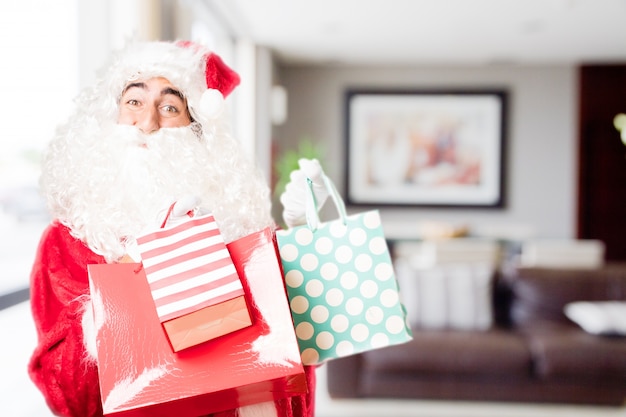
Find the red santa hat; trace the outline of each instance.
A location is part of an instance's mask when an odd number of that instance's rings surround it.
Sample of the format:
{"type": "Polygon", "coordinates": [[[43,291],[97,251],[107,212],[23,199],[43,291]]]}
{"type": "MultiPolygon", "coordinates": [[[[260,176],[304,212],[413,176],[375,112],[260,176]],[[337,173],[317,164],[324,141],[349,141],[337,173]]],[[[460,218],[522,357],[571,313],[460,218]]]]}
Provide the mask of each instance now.
{"type": "MultiPolygon", "coordinates": [[[[211,52],[204,52],[205,67],[204,71],[207,90],[203,92],[197,111],[203,113],[206,117],[213,118],[221,113],[224,98],[228,96],[240,82],[240,78],[238,74],[223,62],[220,56],[211,52]]],[[[189,41],[180,41],[176,44],[183,48],[190,48],[202,51],[201,46],[189,41]]]]}
{"type": "MultiPolygon", "coordinates": [[[[206,83],[208,89],[217,89],[225,97],[239,84],[240,80],[238,74],[225,64],[217,54],[210,52],[205,54],[204,58],[206,62],[204,71],[206,83]]],[[[202,46],[196,43],[189,41],[180,41],[176,44],[183,48],[190,48],[202,52],[202,46]]]]}
{"type": "Polygon", "coordinates": [[[224,63],[221,57],[201,44],[188,41],[176,42],[136,42],[129,45],[117,54],[104,80],[109,96],[109,108],[117,108],[119,97],[125,86],[133,80],[160,77],[166,78],[182,92],[186,99],[192,117],[202,124],[217,119],[221,115],[224,104],[224,98],[228,96],[240,82],[240,78],[234,70],[224,63]]]}

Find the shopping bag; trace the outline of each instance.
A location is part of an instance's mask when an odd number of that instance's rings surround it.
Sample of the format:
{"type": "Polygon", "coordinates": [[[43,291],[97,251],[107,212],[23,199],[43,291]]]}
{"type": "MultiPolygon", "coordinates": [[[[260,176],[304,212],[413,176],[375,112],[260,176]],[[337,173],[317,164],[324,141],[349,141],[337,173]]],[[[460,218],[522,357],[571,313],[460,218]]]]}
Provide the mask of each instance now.
{"type": "Polygon", "coordinates": [[[213,215],[209,214],[189,217],[173,225],[167,224],[174,205],[171,205],[160,229],[152,231],[137,238],[138,246],[157,313],[174,351],[178,351],[246,327],[252,324],[246,303],[242,285],[213,215]]]}
{"type": "Polygon", "coordinates": [[[131,417],[146,416],[195,417],[260,402],[276,400],[306,393],[307,387],[286,295],[272,230],[266,229],[228,244],[228,249],[241,279],[253,321],[251,326],[178,352],[173,352],[162,330],[141,263],[92,265],[88,267],[96,328],[100,386],[104,415],[131,417]]]}
{"type": "Polygon", "coordinates": [[[406,318],[406,311],[400,300],[399,289],[378,211],[374,210],[348,216],[343,202],[331,181],[324,176],[324,183],[339,214],[339,219],[323,223],[319,219],[311,181],[307,178],[306,210],[307,224],[289,229],[277,231],[276,235],[292,314],[304,365],[323,363],[328,360],[410,341],[412,337],[406,318]]]}

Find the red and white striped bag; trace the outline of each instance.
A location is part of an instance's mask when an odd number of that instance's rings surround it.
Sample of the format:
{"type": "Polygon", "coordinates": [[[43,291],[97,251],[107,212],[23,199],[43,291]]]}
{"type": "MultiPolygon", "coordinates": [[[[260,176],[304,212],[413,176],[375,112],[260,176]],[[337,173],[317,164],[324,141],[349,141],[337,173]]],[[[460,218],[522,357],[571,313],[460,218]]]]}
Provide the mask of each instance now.
{"type": "Polygon", "coordinates": [[[158,316],[175,352],[180,350],[251,325],[250,315],[247,306],[243,287],[217,224],[212,214],[191,217],[171,226],[166,227],[173,205],[160,229],[141,236],[137,239],[138,247],[158,316]]]}

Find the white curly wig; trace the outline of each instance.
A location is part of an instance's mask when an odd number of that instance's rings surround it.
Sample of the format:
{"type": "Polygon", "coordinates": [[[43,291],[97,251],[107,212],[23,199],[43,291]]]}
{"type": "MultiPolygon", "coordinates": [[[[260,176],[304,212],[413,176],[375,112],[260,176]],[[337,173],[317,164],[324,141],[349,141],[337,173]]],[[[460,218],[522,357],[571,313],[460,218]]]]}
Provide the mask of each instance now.
{"type": "Polygon", "coordinates": [[[177,42],[139,42],[131,44],[115,55],[113,63],[103,78],[80,94],[76,101],[76,110],[67,123],[58,129],[45,154],[40,184],[52,216],[70,228],[73,235],[82,240],[93,250],[112,261],[124,255],[127,242],[153,223],[166,205],[191,194],[200,197],[202,207],[213,213],[227,242],[274,224],[270,212],[269,188],[261,173],[230,134],[223,99],[239,84],[239,77],[215,54],[196,44],[177,42]],[[154,134],[144,135],[135,126],[117,126],[119,98],[128,82],[165,77],[184,94],[193,121],[190,126],[179,128],[163,128],[154,134]],[[140,142],[149,143],[149,151],[136,146],[140,142]]]}

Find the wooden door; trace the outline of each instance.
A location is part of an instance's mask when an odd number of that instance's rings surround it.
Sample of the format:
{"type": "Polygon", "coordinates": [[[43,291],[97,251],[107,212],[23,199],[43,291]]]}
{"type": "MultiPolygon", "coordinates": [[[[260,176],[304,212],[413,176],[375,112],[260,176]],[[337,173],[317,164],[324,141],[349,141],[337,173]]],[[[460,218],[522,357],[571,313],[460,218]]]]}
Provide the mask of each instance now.
{"type": "Polygon", "coordinates": [[[626,113],[626,65],[585,65],[580,68],[579,111],[579,177],[578,208],[578,237],[582,239],[600,239],[606,244],[606,259],[610,261],[626,261],[626,145],[621,141],[619,132],[613,127],[613,118],[619,113],[626,113]]]}

